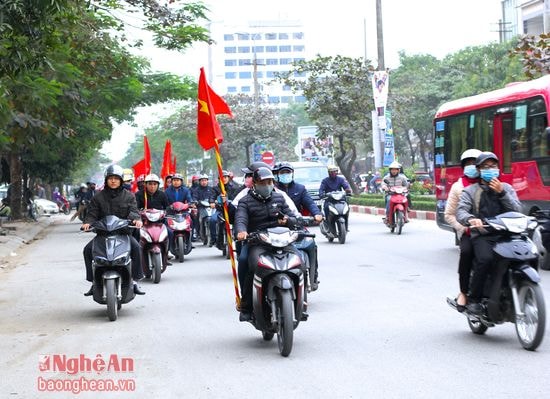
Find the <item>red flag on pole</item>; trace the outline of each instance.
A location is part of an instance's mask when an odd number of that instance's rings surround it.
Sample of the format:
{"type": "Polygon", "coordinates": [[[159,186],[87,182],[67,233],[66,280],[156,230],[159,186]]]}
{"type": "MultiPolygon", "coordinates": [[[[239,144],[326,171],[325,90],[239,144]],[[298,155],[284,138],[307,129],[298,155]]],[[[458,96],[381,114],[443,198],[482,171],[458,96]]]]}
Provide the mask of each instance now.
{"type": "Polygon", "coordinates": [[[142,175],[146,175],[145,170],[146,165],[145,164],[145,159],[142,159],[132,166],[133,172],[134,170],[134,175],[135,177],[133,182],[132,183],[132,192],[136,192],[137,190],[137,179],[142,175]]]}
{"type": "Polygon", "coordinates": [[[171,165],[170,171],[172,175],[173,174],[176,173],[177,169],[176,164],[176,155],[174,155],[173,158],[171,165]]]}
{"type": "Polygon", "coordinates": [[[198,142],[204,150],[209,150],[215,146],[215,140],[220,144],[223,140],[223,136],[219,125],[216,119],[216,114],[226,114],[232,117],[231,110],[224,100],[213,91],[208,84],[205,77],[204,68],[201,68],[198,86],[198,99],[197,136],[198,142]]]}
{"type": "Polygon", "coordinates": [[[166,140],[163,158],[163,162],[161,172],[161,178],[164,182],[167,176],[172,174],[173,172],[171,171],[172,161],[171,148],[171,144],[170,140],[166,140]]]}
{"type": "Polygon", "coordinates": [[[145,134],[144,139],[144,157],[145,169],[144,174],[146,174],[146,175],[151,173],[151,156],[150,149],[147,137],[145,134]]]}

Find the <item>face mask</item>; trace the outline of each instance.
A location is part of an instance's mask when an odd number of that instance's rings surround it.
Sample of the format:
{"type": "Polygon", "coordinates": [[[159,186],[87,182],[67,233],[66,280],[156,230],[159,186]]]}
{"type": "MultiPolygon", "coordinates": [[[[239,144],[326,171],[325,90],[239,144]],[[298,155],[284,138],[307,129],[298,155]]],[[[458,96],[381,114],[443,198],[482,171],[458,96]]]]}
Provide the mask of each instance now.
{"type": "Polygon", "coordinates": [[[289,184],[291,183],[293,179],[292,178],[292,174],[280,174],[278,177],[279,182],[283,184],[289,184]]]}
{"type": "Polygon", "coordinates": [[[494,178],[496,178],[498,177],[500,173],[499,169],[484,169],[480,171],[480,176],[484,181],[489,182],[494,178]]]}
{"type": "Polygon", "coordinates": [[[476,167],[475,165],[466,165],[464,169],[464,175],[468,177],[469,178],[475,178],[479,177],[479,172],[476,167]]]}
{"type": "Polygon", "coordinates": [[[273,189],[273,185],[272,184],[270,185],[259,185],[255,186],[255,190],[258,194],[264,198],[268,198],[271,194],[273,189]]]}

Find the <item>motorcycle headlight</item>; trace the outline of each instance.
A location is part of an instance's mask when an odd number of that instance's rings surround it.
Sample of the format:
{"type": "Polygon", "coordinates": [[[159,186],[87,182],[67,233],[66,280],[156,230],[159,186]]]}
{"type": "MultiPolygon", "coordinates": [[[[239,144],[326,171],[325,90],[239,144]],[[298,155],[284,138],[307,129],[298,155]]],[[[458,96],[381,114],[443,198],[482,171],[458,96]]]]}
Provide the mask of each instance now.
{"type": "Polygon", "coordinates": [[[106,266],[110,263],[109,262],[106,258],[100,257],[96,257],[95,256],[94,261],[97,266],[106,266]]]}
{"type": "Polygon", "coordinates": [[[118,266],[123,266],[129,263],[130,259],[130,257],[125,255],[122,255],[114,259],[113,264],[113,265],[118,266]]]}
{"type": "Polygon", "coordinates": [[[348,213],[349,209],[349,205],[347,204],[345,204],[344,207],[344,214],[348,213]]]}
{"type": "Polygon", "coordinates": [[[337,215],[339,214],[338,210],[334,207],[333,206],[329,206],[329,211],[334,214],[337,215]]]}
{"type": "Polygon", "coordinates": [[[521,233],[525,231],[527,229],[528,221],[526,217],[522,217],[520,218],[502,218],[502,221],[506,227],[510,232],[517,233],[521,233]]]}

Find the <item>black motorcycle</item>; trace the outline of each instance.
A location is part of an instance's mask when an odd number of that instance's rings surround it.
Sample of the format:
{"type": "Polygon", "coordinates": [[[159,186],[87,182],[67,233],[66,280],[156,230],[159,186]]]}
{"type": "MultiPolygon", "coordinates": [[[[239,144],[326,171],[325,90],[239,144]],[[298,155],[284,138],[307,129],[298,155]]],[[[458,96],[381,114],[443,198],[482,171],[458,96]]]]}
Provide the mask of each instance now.
{"type": "MultiPolygon", "coordinates": [[[[485,285],[484,297],[482,303],[484,310],[482,315],[473,314],[466,309],[463,313],[467,318],[470,329],[476,334],[484,334],[488,328],[506,322],[511,322],[515,324],[517,335],[522,347],[528,350],[535,350],[540,344],[543,338],[545,329],[545,304],[542,290],[539,284],[541,280],[537,271],[539,254],[535,245],[529,237],[530,233],[537,227],[536,219],[517,212],[507,212],[485,220],[485,228],[489,234],[497,234],[499,238],[493,249],[495,262],[490,275],[485,285]]],[[[447,298],[448,304],[457,310],[457,305],[454,299],[447,298]]]]}
{"type": "MultiPolygon", "coordinates": [[[[314,246],[314,239],[316,235],[307,230],[307,226],[315,225],[314,217],[303,217],[299,219],[300,228],[297,230],[300,234],[294,245],[301,252],[303,260],[303,268],[306,273],[305,279],[306,293],[308,293],[315,290],[318,262],[317,256],[310,256],[310,248],[314,246]]],[[[307,304],[307,299],[304,300],[307,304]]]]}
{"type": "Polygon", "coordinates": [[[120,218],[110,215],[92,224],[92,231],[96,233],[92,244],[93,298],[95,302],[107,305],[108,320],[115,321],[122,305],[133,300],[135,296],[133,287],[131,249],[129,230],[129,221],[120,218]]]}
{"type": "Polygon", "coordinates": [[[539,267],[544,270],[550,270],[550,210],[538,210],[534,215],[538,221],[538,225],[533,234],[533,240],[537,246],[538,249],[541,256],[539,259],[539,267]]]}
{"type": "Polygon", "coordinates": [[[304,274],[302,270],[302,261],[299,256],[287,249],[293,242],[299,239],[301,232],[293,231],[286,227],[275,227],[259,232],[251,233],[248,238],[249,243],[262,246],[264,250],[259,256],[253,286],[253,317],[251,321],[255,328],[261,331],[264,340],[269,341],[277,334],[278,346],[280,354],[285,357],[290,354],[293,344],[293,330],[298,327],[299,322],[306,319],[303,314],[304,302],[304,274]]]}
{"type": "Polygon", "coordinates": [[[322,200],[321,209],[324,209],[324,201],[328,202],[328,212],[320,226],[320,230],[323,235],[326,236],[329,242],[332,242],[337,237],[340,244],[344,244],[346,240],[349,212],[349,207],[346,194],[344,191],[335,191],[333,192],[326,193],[326,195],[322,200]]]}

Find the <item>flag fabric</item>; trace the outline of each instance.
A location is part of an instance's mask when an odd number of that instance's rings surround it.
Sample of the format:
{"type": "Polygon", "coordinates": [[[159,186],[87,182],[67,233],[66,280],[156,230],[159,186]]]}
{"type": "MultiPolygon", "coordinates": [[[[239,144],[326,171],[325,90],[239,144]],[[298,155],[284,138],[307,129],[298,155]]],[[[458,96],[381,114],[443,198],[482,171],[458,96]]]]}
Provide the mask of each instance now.
{"type": "Polygon", "coordinates": [[[171,169],[172,165],[171,143],[170,140],[166,140],[164,151],[162,168],[161,171],[161,178],[164,182],[168,175],[170,175],[173,173],[171,169]]]}
{"type": "Polygon", "coordinates": [[[197,137],[199,145],[205,150],[213,148],[216,144],[216,139],[218,144],[223,141],[223,136],[219,125],[216,119],[216,114],[226,114],[231,117],[233,116],[229,107],[222,98],[213,91],[207,83],[204,68],[201,68],[198,86],[198,101],[197,124],[197,137]]]}
{"type": "Polygon", "coordinates": [[[146,134],[144,137],[144,162],[145,166],[144,173],[146,175],[151,173],[151,156],[149,144],[146,134]]]}
{"type": "Polygon", "coordinates": [[[146,175],[145,170],[146,166],[145,163],[145,159],[142,159],[132,166],[132,168],[134,172],[134,177],[135,177],[132,183],[132,192],[136,192],[137,190],[137,179],[142,175],[146,175]]]}
{"type": "Polygon", "coordinates": [[[171,174],[172,174],[176,173],[177,169],[176,159],[176,155],[174,155],[173,158],[170,169],[171,174]]]}

